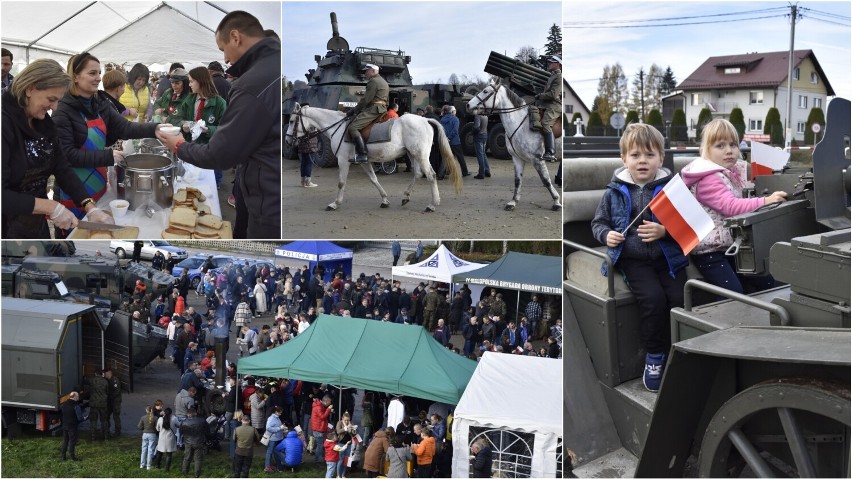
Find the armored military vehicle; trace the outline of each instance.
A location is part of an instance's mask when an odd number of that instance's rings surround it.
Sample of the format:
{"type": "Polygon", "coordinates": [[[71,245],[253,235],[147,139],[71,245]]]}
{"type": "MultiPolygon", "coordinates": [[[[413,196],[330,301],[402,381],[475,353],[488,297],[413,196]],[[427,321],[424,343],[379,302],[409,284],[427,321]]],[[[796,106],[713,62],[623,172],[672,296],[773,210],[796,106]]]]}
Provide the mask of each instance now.
{"type": "Polygon", "coordinates": [[[565,242],[566,270],[564,311],[567,367],[565,381],[566,421],[565,444],[577,454],[579,477],[673,477],[677,476],[728,477],[849,477],[850,462],[850,101],[838,98],[829,103],[825,137],[814,150],[812,170],[790,170],[756,178],[752,194],[762,195],[774,190],[787,190],[789,201],[726,220],[736,242],[727,253],[734,257],[738,272],[748,274],[770,273],[783,285],[747,296],[704,283],[693,270],[685,288],[685,306],[670,310],[672,347],[659,394],[650,393],[641,385],[645,354],[639,342],[637,302],[619,274],[600,275],[601,264],[609,261],[604,249],[592,243],[587,229],[594,211],[588,207],[599,199],[616,163],[605,159],[565,159],[566,178],[573,182],[567,194],[578,207],[569,212],[565,242]],[[710,293],[707,304],[699,304],[698,292],[710,293]]]}
{"type": "Polygon", "coordinates": [[[3,264],[0,268],[2,272],[2,296],[8,296],[27,299],[64,301],[74,303],[95,305],[99,316],[108,317],[111,311],[110,301],[106,298],[92,294],[87,291],[69,290],[58,274],[49,271],[27,270],[19,264],[3,264]]]}

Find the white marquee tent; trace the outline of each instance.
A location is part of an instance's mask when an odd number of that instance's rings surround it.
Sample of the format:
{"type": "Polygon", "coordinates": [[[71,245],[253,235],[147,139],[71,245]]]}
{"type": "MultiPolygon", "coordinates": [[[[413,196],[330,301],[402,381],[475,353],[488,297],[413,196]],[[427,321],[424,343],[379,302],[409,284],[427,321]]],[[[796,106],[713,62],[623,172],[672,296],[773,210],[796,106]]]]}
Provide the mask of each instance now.
{"type": "Polygon", "coordinates": [[[561,360],[497,353],[485,353],[479,362],[463,395],[455,410],[452,423],[453,451],[452,477],[469,477],[470,443],[479,438],[489,438],[493,453],[492,470],[497,478],[500,473],[511,473],[510,477],[559,477],[562,468],[558,466],[562,459],[557,447],[561,443],[563,422],[562,381],[563,368],[561,360]]]}
{"type": "Polygon", "coordinates": [[[214,30],[226,13],[235,10],[244,10],[256,16],[264,28],[281,33],[281,2],[182,2],[120,1],[80,2],[51,1],[47,2],[17,1],[3,1],[0,5],[0,30],[2,34],[2,46],[13,53],[13,74],[36,58],[54,58],[64,67],[71,55],[87,51],[98,57],[102,65],[112,62],[129,68],[136,63],[144,63],[152,71],[165,71],[172,62],[180,62],[189,68],[215,61],[223,62],[223,56],[215,44],[214,30]]]}
{"type": "Polygon", "coordinates": [[[473,263],[458,258],[443,245],[440,245],[438,249],[425,260],[419,263],[415,264],[400,266],[394,266],[391,273],[394,277],[398,276],[414,278],[430,281],[437,281],[447,283],[452,283],[452,278],[454,274],[458,274],[478,269],[488,265],[485,264],[473,263]]]}

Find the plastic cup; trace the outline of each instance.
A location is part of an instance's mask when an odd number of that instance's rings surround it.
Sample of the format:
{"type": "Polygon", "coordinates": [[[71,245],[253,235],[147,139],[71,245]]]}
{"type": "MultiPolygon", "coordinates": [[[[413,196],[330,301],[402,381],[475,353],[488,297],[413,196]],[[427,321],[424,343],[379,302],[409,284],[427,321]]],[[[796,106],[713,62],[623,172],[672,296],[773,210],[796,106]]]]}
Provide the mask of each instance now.
{"type": "Polygon", "coordinates": [[[125,200],[116,199],[109,202],[110,209],[114,218],[121,218],[125,216],[129,208],[129,202],[125,200]]]}

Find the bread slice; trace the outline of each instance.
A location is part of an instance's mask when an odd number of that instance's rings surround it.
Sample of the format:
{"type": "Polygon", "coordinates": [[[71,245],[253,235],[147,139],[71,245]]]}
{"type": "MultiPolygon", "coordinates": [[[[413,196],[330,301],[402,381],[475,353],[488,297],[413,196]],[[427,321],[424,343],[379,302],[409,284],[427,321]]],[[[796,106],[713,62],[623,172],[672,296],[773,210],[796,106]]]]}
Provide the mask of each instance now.
{"type": "Polygon", "coordinates": [[[113,239],[112,233],[109,231],[92,231],[90,234],[89,239],[98,240],[105,240],[109,239],[109,240],[113,239]]]}
{"type": "Polygon", "coordinates": [[[193,232],[193,238],[200,239],[220,239],[220,231],[216,229],[209,228],[198,224],[193,232]]]}
{"type": "Polygon", "coordinates": [[[221,217],[214,215],[210,214],[206,214],[198,217],[197,224],[211,229],[218,230],[222,228],[222,221],[221,217]]]}
{"type": "Polygon", "coordinates": [[[212,212],[211,208],[204,203],[198,203],[196,209],[199,215],[208,215],[212,214],[212,212]]]}
{"type": "Polygon", "coordinates": [[[185,203],[187,200],[187,190],[182,188],[183,189],[180,189],[174,194],[173,199],[174,203],[185,203]]]}
{"type": "Polygon", "coordinates": [[[206,201],[206,198],[200,190],[196,188],[192,187],[187,187],[187,196],[190,197],[190,196],[198,199],[201,201],[206,201]]]}
{"type": "Polygon", "coordinates": [[[192,233],[187,230],[173,227],[169,227],[164,230],[161,235],[163,239],[192,239],[192,233]]]}
{"type": "Polygon", "coordinates": [[[187,229],[191,229],[195,227],[198,218],[196,213],[192,208],[178,206],[173,208],[169,218],[169,226],[185,227],[187,229]]]}

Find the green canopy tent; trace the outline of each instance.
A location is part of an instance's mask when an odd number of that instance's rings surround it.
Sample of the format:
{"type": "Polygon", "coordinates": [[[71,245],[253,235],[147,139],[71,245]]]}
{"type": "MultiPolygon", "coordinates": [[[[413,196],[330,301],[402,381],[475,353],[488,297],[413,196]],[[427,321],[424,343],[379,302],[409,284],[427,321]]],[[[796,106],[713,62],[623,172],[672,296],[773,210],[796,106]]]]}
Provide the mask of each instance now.
{"type": "Polygon", "coordinates": [[[278,347],[237,361],[240,375],[249,375],[289,378],[378,391],[456,404],[460,399],[476,367],[476,362],[451,352],[445,348],[420,327],[365,319],[320,315],[308,329],[290,341],[278,347]]]}

